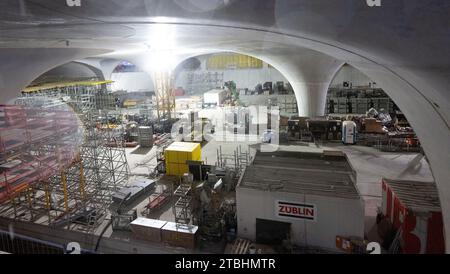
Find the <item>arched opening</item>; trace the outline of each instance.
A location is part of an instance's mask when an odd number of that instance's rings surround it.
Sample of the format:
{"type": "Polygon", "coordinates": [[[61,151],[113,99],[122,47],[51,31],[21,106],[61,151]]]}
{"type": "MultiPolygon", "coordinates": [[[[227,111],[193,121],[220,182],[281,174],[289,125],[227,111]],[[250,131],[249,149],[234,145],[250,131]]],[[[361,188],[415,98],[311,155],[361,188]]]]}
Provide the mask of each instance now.
{"type": "Polygon", "coordinates": [[[101,70],[90,65],[73,61],[65,64],[54,68],[44,73],[35,79],[29,86],[36,86],[42,84],[61,82],[80,81],[85,81],[94,80],[101,81],[105,80],[105,79],[101,70]]]}
{"type": "MultiPolygon", "coordinates": [[[[326,99],[325,115],[327,119],[325,128],[321,128],[321,121],[309,121],[309,127],[313,126],[313,134],[317,138],[323,140],[322,145],[331,148],[336,147],[335,140],[354,145],[350,146],[337,145],[339,149],[345,152],[358,173],[357,187],[365,202],[365,232],[368,240],[382,243],[386,249],[391,244],[394,238],[388,235],[387,223],[393,230],[400,229],[400,221],[396,220],[399,216],[391,206],[389,199],[393,199],[388,193],[390,183],[394,188],[400,185],[417,184],[416,189],[399,190],[401,195],[419,195],[420,187],[430,187],[436,189],[433,175],[428,161],[424,154],[419,139],[405,115],[390,96],[391,92],[385,91],[380,87],[382,83],[377,83],[355,67],[345,64],[336,73],[330,85],[326,99]],[[350,121],[354,122],[353,132],[348,133],[342,121],[350,121]]],[[[439,236],[439,240],[435,239],[434,243],[440,253],[444,251],[444,235],[441,229],[434,233],[439,236]]],[[[439,197],[431,195],[436,208],[440,207],[439,197]]],[[[421,241],[424,246],[426,241],[421,241]]]]}
{"type": "MultiPolygon", "coordinates": [[[[271,130],[275,130],[278,137],[278,128],[271,128],[270,120],[261,113],[269,108],[277,109],[277,116],[273,120],[278,122],[280,114],[284,119],[298,115],[298,108],[294,92],[287,78],[273,66],[258,58],[242,53],[226,51],[214,51],[207,54],[193,55],[180,62],[173,72],[174,83],[175,109],[178,118],[187,118],[198,117],[212,127],[216,134],[211,138],[217,141],[223,138],[233,140],[241,133],[242,141],[258,142],[263,134],[269,134],[271,130]]],[[[198,130],[202,131],[202,126],[186,122],[183,122],[189,126],[188,135],[181,137],[201,140],[206,137],[199,136],[198,130]]]]}
{"type": "Polygon", "coordinates": [[[120,101],[120,107],[132,108],[136,108],[138,105],[143,104],[151,105],[152,96],[154,96],[154,85],[152,77],[148,72],[144,71],[137,65],[129,61],[123,60],[113,69],[111,76],[112,83],[111,88],[112,91],[120,101]]]}
{"type": "Polygon", "coordinates": [[[112,85],[112,91],[116,92],[118,91],[122,91],[130,93],[139,92],[154,92],[153,82],[151,77],[148,73],[144,71],[138,66],[128,61],[121,61],[114,69],[112,73],[111,78],[114,82],[112,85]]]}
{"type": "MultiPolygon", "coordinates": [[[[372,118],[382,112],[390,115],[381,118],[385,119],[382,125],[393,126],[395,122],[405,127],[411,128],[406,118],[397,105],[381,87],[374,81],[357,69],[348,64],[344,64],[336,73],[329,87],[326,98],[325,114],[342,116],[349,115],[360,116],[366,114],[370,114],[372,118]],[[371,108],[375,111],[372,113],[368,113],[371,108]],[[391,121],[396,119],[400,121],[391,121]]],[[[369,132],[381,132],[382,128],[376,130],[370,128],[369,132]]]]}
{"type": "MultiPolygon", "coordinates": [[[[266,105],[270,100],[273,105],[278,105],[282,114],[290,116],[298,114],[298,110],[292,87],[286,77],[273,66],[267,63],[262,60],[248,55],[231,52],[216,52],[214,53],[201,55],[189,58],[180,63],[174,70],[174,87],[180,89],[177,94],[191,96],[203,96],[204,93],[214,89],[221,88],[233,82],[240,104],[248,106],[262,104],[266,105]]],[[[215,104],[218,105],[225,103],[222,101],[215,104]]],[[[208,102],[204,102],[206,105],[211,104],[208,102]]]]}

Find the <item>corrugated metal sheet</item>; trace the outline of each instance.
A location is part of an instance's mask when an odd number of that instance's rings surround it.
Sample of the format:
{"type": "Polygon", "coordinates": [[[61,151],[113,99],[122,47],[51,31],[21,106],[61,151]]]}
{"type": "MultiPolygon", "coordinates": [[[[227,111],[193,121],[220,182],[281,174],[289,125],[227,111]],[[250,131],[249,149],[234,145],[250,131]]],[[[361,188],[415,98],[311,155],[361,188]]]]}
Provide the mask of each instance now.
{"type": "Polygon", "coordinates": [[[254,161],[252,165],[246,168],[245,172],[240,181],[240,186],[268,191],[288,192],[330,196],[352,199],[359,199],[359,194],[355,186],[354,172],[344,156],[326,156],[322,154],[314,153],[309,153],[287,152],[282,151],[274,153],[257,153],[254,161]]]}
{"type": "Polygon", "coordinates": [[[426,182],[412,181],[383,179],[382,186],[382,203],[383,213],[396,229],[401,229],[402,240],[401,245],[402,252],[407,254],[444,253],[445,249],[442,214],[437,191],[436,186],[434,182],[426,182]]]}
{"type": "Polygon", "coordinates": [[[441,208],[438,194],[436,186],[434,182],[409,181],[401,180],[396,180],[382,179],[387,183],[391,189],[400,200],[407,208],[412,209],[416,211],[441,211],[441,208]]]}

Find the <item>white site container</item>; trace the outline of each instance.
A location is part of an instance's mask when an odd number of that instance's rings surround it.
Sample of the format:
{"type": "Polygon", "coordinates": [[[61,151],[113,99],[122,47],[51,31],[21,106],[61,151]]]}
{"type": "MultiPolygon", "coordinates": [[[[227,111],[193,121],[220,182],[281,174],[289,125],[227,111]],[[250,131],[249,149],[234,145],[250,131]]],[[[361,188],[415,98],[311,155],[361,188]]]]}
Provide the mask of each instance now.
{"type": "Polygon", "coordinates": [[[364,238],[364,203],[353,184],[344,179],[353,172],[335,171],[331,172],[326,170],[311,171],[311,166],[306,170],[298,169],[293,166],[285,167],[277,166],[275,158],[272,166],[264,165],[254,165],[247,167],[238,184],[236,191],[237,217],[238,227],[238,236],[247,239],[256,240],[256,227],[257,219],[290,223],[290,236],[292,243],[299,246],[316,247],[331,251],[340,251],[336,246],[336,236],[364,238]],[[310,206],[314,213],[310,215],[304,214],[301,218],[289,216],[281,216],[280,209],[283,204],[289,204],[310,206]]]}
{"type": "Polygon", "coordinates": [[[204,93],[203,97],[204,101],[204,104],[214,104],[218,106],[222,104],[225,99],[227,90],[223,89],[214,89],[204,93]]]}

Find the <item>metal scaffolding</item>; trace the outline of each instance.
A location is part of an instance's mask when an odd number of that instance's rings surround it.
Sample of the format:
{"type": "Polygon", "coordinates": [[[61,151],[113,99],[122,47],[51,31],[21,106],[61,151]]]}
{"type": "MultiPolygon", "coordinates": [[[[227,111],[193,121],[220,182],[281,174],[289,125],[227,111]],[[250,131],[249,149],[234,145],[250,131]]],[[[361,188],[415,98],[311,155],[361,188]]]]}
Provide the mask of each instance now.
{"type": "Polygon", "coordinates": [[[111,89],[108,87],[113,81],[81,81],[79,82],[67,82],[53,83],[35,87],[28,88],[22,91],[22,97],[17,99],[16,104],[23,104],[28,105],[33,101],[40,101],[44,99],[48,100],[52,100],[56,99],[65,102],[73,107],[76,112],[80,112],[97,109],[115,109],[115,98],[112,93],[107,90],[111,89]]]}
{"type": "Polygon", "coordinates": [[[176,223],[185,224],[190,224],[192,217],[192,182],[189,181],[188,177],[183,176],[179,185],[176,189],[173,194],[176,198],[175,204],[172,209],[174,214],[176,223]]]}
{"type": "Polygon", "coordinates": [[[83,162],[84,171],[88,181],[93,182],[97,190],[96,199],[103,201],[107,204],[111,203],[111,194],[116,191],[124,185],[128,178],[129,169],[124,148],[122,145],[123,127],[112,127],[107,123],[102,123],[99,117],[90,113],[86,115],[84,120],[85,130],[85,140],[82,146],[81,153],[81,158],[83,162]],[[107,146],[110,141],[115,142],[116,146],[107,146]]]}
{"type": "MultiPolygon", "coordinates": [[[[97,110],[98,104],[93,96],[76,96],[68,90],[74,87],[69,87],[63,92],[59,91],[55,96],[54,91],[40,91],[32,96],[28,94],[18,100],[19,105],[5,106],[0,109],[0,174],[0,216],[51,225],[59,227],[75,228],[91,233],[97,228],[112,202],[112,194],[127,183],[129,169],[124,148],[122,146],[123,127],[119,125],[109,125],[107,113],[102,113],[97,110]],[[65,94],[71,94],[70,100],[65,100],[71,107],[61,101],[65,94]],[[45,96],[54,94],[52,98],[45,96]],[[95,101],[84,99],[88,97],[95,101]],[[110,147],[111,142],[116,144],[110,147]]],[[[80,94],[88,89],[79,88],[75,94],[80,94]]]]}
{"type": "Polygon", "coordinates": [[[76,114],[66,105],[60,102],[49,100],[51,101],[40,102],[39,107],[31,106],[3,106],[0,111],[3,117],[3,123],[0,138],[0,162],[0,203],[9,202],[1,205],[0,215],[34,221],[40,219],[44,209],[50,209],[50,182],[53,176],[60,173],[73,164],[82,141],[82,131],[76,114]]]}
{"type": "Polygon", "coordinates": [[[251,163],[252,159],[250,151],[250,146],[246,151],[242,149],[241,144],[234,149],[233,154],[222,153],[222,145],[217,150],[217,159],[216,166],[223,168],[228,168],[234,170],[238,174],[247,166],[251,163]]]}

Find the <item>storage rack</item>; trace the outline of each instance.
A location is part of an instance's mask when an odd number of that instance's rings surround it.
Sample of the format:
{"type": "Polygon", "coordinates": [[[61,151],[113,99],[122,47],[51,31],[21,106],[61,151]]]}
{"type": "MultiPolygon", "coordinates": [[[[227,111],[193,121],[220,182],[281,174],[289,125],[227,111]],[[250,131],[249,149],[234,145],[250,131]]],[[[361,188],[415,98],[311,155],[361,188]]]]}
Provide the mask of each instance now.
{"type": "Polygon", "coordinates": [[[186,90],[188,94],[195,94],[201,92],[205,92],[212,89],[223,86],[224,82],[223,78],[224,76],[223,72],[201,72],[189,71],[187,73],[187,77],[186,90]]]}
{"type": "Polygon", "coordinates": [[[347,114],[350,113],[348,103],[352,103],[352,109],[351,113],[356,114],[364,114],[371,108],[371,104],[376,110],[384,109],[390,113],[394,113],[394,102],[384,93],[382,89],[376,89],[363,87],[359,88],[350,89],[330,88],[328,94],[326,102],[326,108],[325,110],[326,114],[347,114]],[[334,106],[334,112],[330,113],[330,108],[332,102],[334,106]],[[346,95],[350,95],[351,97],[347,99],[346,95]],[[364,97],[354,97],[356,96],[366,96],[364,97]]]}

